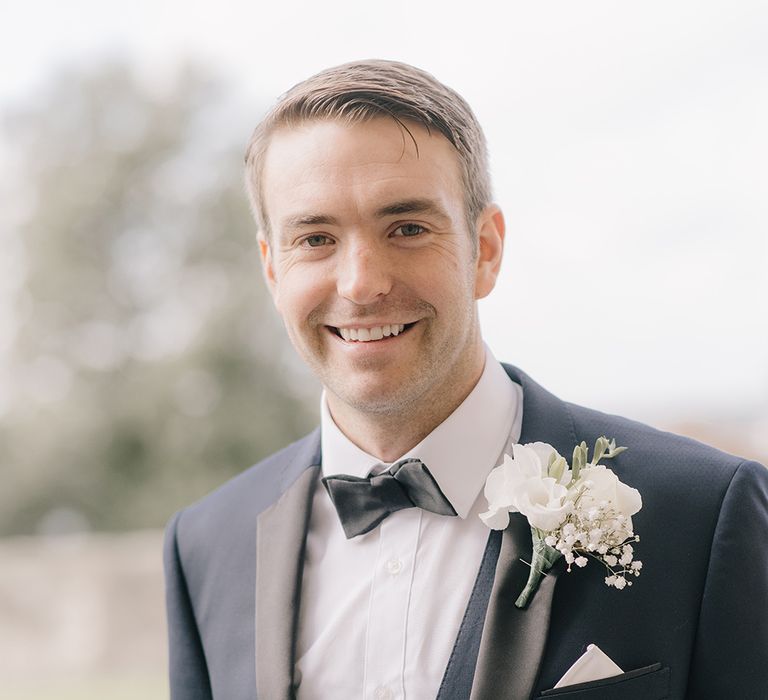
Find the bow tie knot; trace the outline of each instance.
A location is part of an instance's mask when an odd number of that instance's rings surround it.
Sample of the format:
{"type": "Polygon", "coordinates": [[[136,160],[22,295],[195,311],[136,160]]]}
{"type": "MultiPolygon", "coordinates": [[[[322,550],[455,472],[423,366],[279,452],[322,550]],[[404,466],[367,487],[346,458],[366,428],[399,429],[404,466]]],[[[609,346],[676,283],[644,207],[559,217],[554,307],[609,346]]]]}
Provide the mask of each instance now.
{"type": "Polygon", "coordinates": [[[326,476],[322,481],[336,509],[346,536],[349,539],[372,530],[392,513],[405,508],[417,507],[442,515],[455,516],[456,512],[425,465],[420,460],[410,458],[396,463],[383,473],[364,478],[347,475],[326,476]]]}

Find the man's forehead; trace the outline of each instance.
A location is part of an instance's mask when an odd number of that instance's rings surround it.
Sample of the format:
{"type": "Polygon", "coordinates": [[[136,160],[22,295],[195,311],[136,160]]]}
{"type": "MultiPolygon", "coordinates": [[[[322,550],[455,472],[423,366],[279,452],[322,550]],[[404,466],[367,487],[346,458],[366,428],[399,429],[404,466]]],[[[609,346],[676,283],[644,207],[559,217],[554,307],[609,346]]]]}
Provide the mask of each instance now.
{"type": "Polygon", "coordinates": [[[382,116],[358,121],[344,121],[337,119],[312,119],[278,127],[269,136],[265,151],[264,170],[268,171],[287,157],[308,160],[325,158],[331,160],[341,155],[353,161],[356,157],[362,162],[369,158],[377,158],[393,163],[422,160],[426,157],[442,155],[444,159],[454,161],[456,169],[460,170],[458,153],[450,142],[439,131],[429,130],[418,122],[382,116]]]}
{"type": "Polygon", "coordinates": [[[322,121],[283,128],[274,134],[266,155],[262,183],[266,208],[275,216],[274,224],[281,226],[299,223],[329,223],[339,205],[359,207],[361,214],[380,218],[396,214],[420,213],[441,216],[452,206],[453,200],[463,202],[461,174],[455,150],[443,136],[436,137],[419,125],[414,125],[413,140],[392,119],[383,118],[352,124],[322,121]]]}

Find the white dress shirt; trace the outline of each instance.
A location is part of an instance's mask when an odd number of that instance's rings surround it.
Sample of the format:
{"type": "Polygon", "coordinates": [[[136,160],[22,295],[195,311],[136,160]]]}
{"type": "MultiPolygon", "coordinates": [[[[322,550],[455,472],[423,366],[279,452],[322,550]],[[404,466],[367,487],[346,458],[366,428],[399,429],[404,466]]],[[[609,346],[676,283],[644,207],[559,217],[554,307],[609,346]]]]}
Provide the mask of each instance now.
{"type": "MultiPolygon", "coordinates": [[[[309,526],[300,606],[295,673],[298,699],[422,700],[436,697],[481,561],[489,531],[477,516],[488,507],[482,492],[487,473],[500,462],[506,443],[519,440],[522,421],[522,389],[511,381],[486,346],[485,368],[479,382],[460,406],[424,440],[400,458],[417,457],[425,463],[459,517],[442,516],[413,507],[393,513],[373,531],[347,541],[333,505],[323,485],[318,480],[309,526]]],[[[333,422],[323,395],[321,411],[322,475],[343,473],[363,477],[388,467],[353,444],[333,422]]]]}

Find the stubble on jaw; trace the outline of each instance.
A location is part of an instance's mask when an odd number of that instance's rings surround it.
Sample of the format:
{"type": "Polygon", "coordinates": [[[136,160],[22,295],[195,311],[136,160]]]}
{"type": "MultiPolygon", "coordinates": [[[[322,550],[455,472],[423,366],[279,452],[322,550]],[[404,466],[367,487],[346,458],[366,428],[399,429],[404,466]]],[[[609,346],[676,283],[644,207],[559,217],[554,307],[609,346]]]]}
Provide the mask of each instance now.
{"type": "Polygon", "coordinates": [[[419,396],[401,396],[399,401],[391,402],[377,411],[369,404],[363,407],[366,411],[346,412],[343,417],[333,407],[329,389],[329,410],[337,426],[349,440],[366,452],[385,462],[394,462],[422,441],[458,407],[474,388],[482,373],[482,364],[470,382],[461,387],[452,383],[452,377],[448,377],[443,387],[446,391],[457,392],[456,405],[446,412],[444,406],[433,401],[425,401],[423,394],[419,396]]]}
{"type": "Polygon", "coordinates": [[[462,343],[463,350],[449,359],[453,346],[429,358],[427,364],[420,364],[418,372],[431,379],[420,386],[418,380],[409,386],[388,387],[378,402],[369,395],[363,398],[352,387],[329,382],[317,373],[328,393],[328,406],[334,420],[342,432],[360,448],[386,462],[394,461],[420,442],[449,416],[466,398],[477,383],[483,371],[484,361],[478,326],[473,323],[468,337],[462,343]]]}

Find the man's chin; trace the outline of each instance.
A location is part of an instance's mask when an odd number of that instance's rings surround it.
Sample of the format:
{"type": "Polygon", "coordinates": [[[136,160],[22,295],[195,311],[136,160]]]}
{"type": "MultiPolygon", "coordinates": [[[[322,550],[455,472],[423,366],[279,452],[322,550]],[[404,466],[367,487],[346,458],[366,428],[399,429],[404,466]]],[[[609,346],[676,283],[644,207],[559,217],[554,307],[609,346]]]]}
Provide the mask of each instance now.
{"type": "Polygon", "coordinates": [[[332,396],[331,404],[341,403],[344,407],[360,413],[379,416],[393,416],[406,409],[412,408],[414,404],[413,385],[407,382],[387,383],[362,382],[358,384],[351,383],[335,388],[326,384],[326,388],[332,396]]]}

